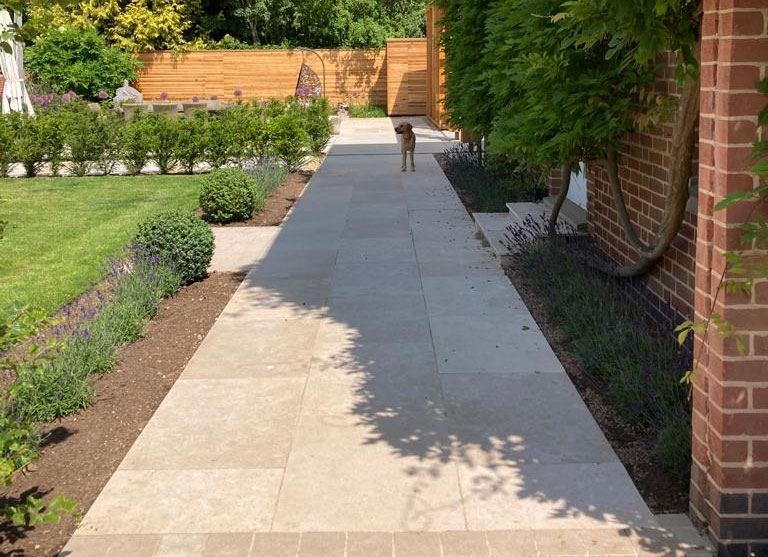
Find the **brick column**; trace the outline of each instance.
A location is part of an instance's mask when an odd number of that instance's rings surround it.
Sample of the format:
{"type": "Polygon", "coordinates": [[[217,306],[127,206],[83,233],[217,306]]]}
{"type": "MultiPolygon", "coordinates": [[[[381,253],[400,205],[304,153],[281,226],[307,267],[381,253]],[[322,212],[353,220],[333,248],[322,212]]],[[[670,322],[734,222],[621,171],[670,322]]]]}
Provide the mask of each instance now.
{"type": "Polygon", "coordinates": [[[705,0],[702,48],[702,94],[700,130],[700,172],[695,307],[697,319],[702,321],[713,309],[736,326],[745,342],[747,353],[743,358],[739,355],[733,339],[725,340],[712,330],[706,340],[697,337],[695,344],[696,355],[707,342],[693,389],[693,459],[691,485],[691,515],[706,527],[724,556],[768,555],[768,282],[756,283],[750,295],[722,293],[714,300],[725,266],[725,252],[741,248],[739,227],[754,208],[740,203],[725,211],[713,211],[713,205],[728,192],[751,190],[758,180],[750,171],[749,157],[756,132],[756,115],[768,102],[768,98],[756,92],[755,83],[765,76],[768,63],[768,2],[764,0],[705,0]]]}

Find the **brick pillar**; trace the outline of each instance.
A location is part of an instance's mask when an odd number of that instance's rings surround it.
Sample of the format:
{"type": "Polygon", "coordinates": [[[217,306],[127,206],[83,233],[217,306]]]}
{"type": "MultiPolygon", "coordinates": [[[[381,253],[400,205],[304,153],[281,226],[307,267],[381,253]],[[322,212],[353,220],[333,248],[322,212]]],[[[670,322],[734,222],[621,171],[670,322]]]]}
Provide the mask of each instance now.
{"type": "MultiPolygon", "coordinates": [[[[695,307],[697,319],[702,321],[713,309],[735,325],[745,341],[747,354],[740,357],[733,339],[725,340],[713,331],[709,334],[693,389],[693,459],[691,485],[691,515],[706,527],[724,556],[768,555],[768,282],[757,283],[750,295],[722,293],[713,301],[725,267],[725,251],[740,249],[738,227],[749,215],[752,207],[740,203],[727,210],[713,212],[713,205],[728,192],[751,190],[758,182],[751,172],[748,158],[756,132],[756,115],[768,102],[768,98],[756,92],[755,83],[765,76],[768,63],[768,2],[764,0],[705,0],[702,46],[702,94],[700,132],[700,170],[695,307]]],[[[703,338],[696,338],[696,355],[701,350],[703,338]]]]}

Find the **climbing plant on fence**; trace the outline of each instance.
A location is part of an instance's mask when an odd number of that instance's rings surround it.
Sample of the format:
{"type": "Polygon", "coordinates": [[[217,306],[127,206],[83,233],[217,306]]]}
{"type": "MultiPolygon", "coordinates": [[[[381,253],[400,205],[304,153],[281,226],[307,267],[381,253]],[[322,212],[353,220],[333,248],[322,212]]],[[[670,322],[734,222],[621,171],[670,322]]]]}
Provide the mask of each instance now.
{"type": "Polygon", "coordinates": [[[450,121],[490,140],[489,150],[518,154],[539,164],[561,167],[565,183],[551,220],[553,225],[567,193],[570,171],[580,159],[604,166],[609,176],[618,213],[629,242],[639,255],[638,260],[627,267],[604,269],[619,276],[634,276],[647,272],[664,253],[682,225],[692,167],[693,148],[698,111],[698,32],[701,16],[700,0],[502,0],[492,3],[437,0],[444,11],[446,62],[446,105],[450,121]],[[625,134],[657,125],[674,114],[674,125],[664,216],[657,236],[648,244],[640,240],[627,214],[618,174],[618,145],[625,134]],[[678,83],[682,92],[677,100],[653,88],[661,69],[656,63],[662,53],[669,51],[676,55],[678,83]]]}

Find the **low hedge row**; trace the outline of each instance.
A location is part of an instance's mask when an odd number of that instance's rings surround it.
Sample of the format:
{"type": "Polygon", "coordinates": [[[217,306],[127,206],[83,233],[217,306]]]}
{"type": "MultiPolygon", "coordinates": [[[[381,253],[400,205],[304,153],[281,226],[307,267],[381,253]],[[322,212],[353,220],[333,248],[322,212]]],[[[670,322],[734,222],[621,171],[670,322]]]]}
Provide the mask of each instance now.
{"type": "Polygon", "coordinates": [[[249,159],[275,158],[291,170],[297,167],[308,155],[320,153],[329,140],[331,132],[329,104],[322,98],[306,103],[290,98],[284,101],[240,103],[213,114],[201,110],[189,118],[140,111],[126,121],[108,109],[94,111],[87,103],[67,97],[63,101],[39,108],[34,118],[18,112],[0,116],[0,176],[7,176],[15,162],[23,165],[27,177],[35,177],[47,163],[54,175],[63,168],[80,177],[97,170],[106,174],[113,172],[118,163],[122,163],[131,174],[139,174],[148,162],[155,162],[162,174],[180,169],[190,174],[199,163],[206,163],[215,168],[249,159]]]}

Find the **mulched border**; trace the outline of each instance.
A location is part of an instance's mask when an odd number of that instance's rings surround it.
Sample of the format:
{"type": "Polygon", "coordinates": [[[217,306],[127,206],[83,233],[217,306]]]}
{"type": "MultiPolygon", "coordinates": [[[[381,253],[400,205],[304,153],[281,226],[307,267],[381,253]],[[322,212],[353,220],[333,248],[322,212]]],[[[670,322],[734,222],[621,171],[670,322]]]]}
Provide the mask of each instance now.
{"type": "MultiPolygon", "coordinates": [[[[673,513],[687,513],[689,500],[689,481],[673,479],[662,472],[652,453],[653,440],[632,424],[621,418],[593,380],[584,373],[572,352],[568,341],[558,327],[545,313],[540,297],[526,281],[525,276],[512,266],[505,266],[504,270],[526,305],[590,411],[629,474],[638,490],[651,511],[656,514],[673,513]]],[[[452,182],[449,173],[445,174],[469,213],[474,213],[471,195],[461,189],[461,185],[452,182]]],[[[436,153],[435,158],[444,171],[445,156],[436,153]]]]}
{"type": "MultiPolygon", "coordinates": [[[[13,485],[3,491],[3,499],[11,504],[30,495],[45,499],[61,494],[75,500],[82,515],[86,513],[179,376],[244,278],[245,274],[215,272],[204,280],[185,287],[174,297],[163,302],[161,309],[149,324],[143,338],[121,349],[119,360],[114,370],[93,380],[95,401],[88,409],[41,427],[45,438],[40,457],[25,470],[16,474],[13,485]]],[[[33,528],[19,528],[6,524],[0,527],[0,555],[19,556],[57,555],[77,528],[77,520],[65,517],[59,524],[41,524],[33,528]]],[[[267,201],[261,213],[244,223],[234,223],[228,226],[275,226],[280,224],[307,186],[314,171],[304,170],[290,174],[267,201]]]]}

